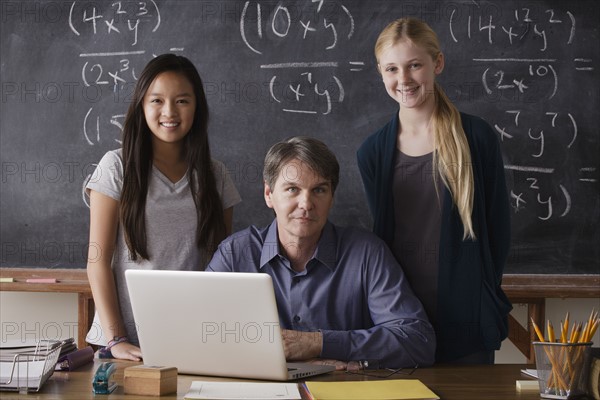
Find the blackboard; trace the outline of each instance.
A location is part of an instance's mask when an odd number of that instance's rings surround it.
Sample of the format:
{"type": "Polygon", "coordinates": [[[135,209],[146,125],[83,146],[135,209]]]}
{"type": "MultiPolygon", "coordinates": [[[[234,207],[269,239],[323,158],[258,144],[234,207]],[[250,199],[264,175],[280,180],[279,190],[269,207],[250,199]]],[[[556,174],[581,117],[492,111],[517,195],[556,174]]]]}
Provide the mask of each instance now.
{"type": "Polygon", "coordinates": [[[599,119],[600,4],[597,0],[559,1],[356,1],[267,0],[237,1],[1,1],[1,108],[0,115],[2,180],[0,193],[2,267],[84,268],[86,259],[89,216],[82,184],[106,151],[120,147],[120,129],[137,75],[152,56],[168,52],[185,55],[195,63],[204,79],[211,113],[210,138],[213,156],[225,163],[245,200],[235,209],[234,229],[267,224],[273,216],[262,199],[261,166],[265,152],[275,141],[294,135],[311,135],[324,140],[336,153],[343,169],[331,220],[338,224],[372,226],[355,160],[355,152],[364,139],[391,118],[397,106],[386,94],[374,65],[373,46],[379,31],[394,18],[411,15],[426,20],[439,33],[447,63],[440,81],[460,110],[484,117],[496,131],[502,143],[512,208],[513,246],[506,273],[599,274],[599,119]]]}

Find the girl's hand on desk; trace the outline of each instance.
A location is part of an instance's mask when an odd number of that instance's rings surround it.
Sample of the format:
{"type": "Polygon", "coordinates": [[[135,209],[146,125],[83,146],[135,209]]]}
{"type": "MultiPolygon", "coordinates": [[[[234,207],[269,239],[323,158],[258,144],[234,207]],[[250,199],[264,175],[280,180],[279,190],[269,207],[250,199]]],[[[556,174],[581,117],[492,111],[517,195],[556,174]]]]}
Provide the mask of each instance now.
{"type": "Polygon", "coordinates": [[[141,349],[138,347],[127,342],[123,342],[115,345],[110,349],[113,357],[117,359],[122,359],[134,361],[142,361],[142,356],[141,349]]]}

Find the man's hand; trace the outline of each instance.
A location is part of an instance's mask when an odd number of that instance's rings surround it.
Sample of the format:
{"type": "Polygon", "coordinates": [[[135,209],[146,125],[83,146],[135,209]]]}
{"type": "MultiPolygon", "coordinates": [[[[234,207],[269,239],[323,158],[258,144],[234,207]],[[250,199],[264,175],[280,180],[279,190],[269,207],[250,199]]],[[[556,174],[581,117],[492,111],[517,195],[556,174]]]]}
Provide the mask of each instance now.
{"type": "Polygon", "coordinates": [[[322,349],[323,338],[321,332],[304,332],[284,329],[282,332],[282,337],[286,359],[290,361],[312,359],[320,356],[322,349]]]}
{"type": "Polygon", "coordinates": [[[316,359],[312,360],[309,360],[308,363],[316,365],[328,365],[335,366],[336,371],[346,371],[357,372],[361,370],[361,364],[357,361],[352,361],[346,362],[338,360],[328,359],[316,359]]]}

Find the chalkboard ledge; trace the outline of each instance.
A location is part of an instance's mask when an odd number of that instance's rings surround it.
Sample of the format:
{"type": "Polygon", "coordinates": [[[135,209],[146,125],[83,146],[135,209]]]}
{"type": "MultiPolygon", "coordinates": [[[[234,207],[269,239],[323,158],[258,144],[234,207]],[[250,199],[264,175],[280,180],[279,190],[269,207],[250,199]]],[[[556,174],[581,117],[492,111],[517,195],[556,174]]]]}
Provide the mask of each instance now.
{"type": "Polygon", "coordinates": [[[591,298],[600,297],[600,275],[588,275],[536,274],[507,274],[503,276],[502,287],[504,291],[514,303],[516,299],[569,298],[591,298]]]}
{"type": "Polygon", "coordinates": [[[9,278],[13,280],[12,282],[0,282],[0,291],[37,292],[77,293],[78,297],[78,326],[77,331],[78,337],[77,344],[80,349],[86,346],[85,338],[92,323],[95,310],[92,293],[89,283],[86,269],[53,269],[31,268],[0,268],[0,278],[9,278]],[[27,283],[26,279],[56,279],[57,283],[27,283]]]}

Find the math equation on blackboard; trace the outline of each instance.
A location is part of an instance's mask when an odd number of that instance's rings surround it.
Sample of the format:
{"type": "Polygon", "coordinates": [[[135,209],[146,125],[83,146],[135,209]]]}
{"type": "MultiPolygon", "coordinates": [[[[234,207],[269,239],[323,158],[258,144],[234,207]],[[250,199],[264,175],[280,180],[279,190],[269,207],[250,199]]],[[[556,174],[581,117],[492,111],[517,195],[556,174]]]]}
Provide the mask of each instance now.
{"type": "MultiPolygon", "coordinates": [[[[598,156],[589,156],[590,150],[598,147],[598,134],[589,128],[588,115],[598,111],[585,108],[588,99],[597,95],[591,83],[597,86],[598,43],[591,47],[580,27],[591,23],[592,16],[570,10],[568,4],[554,10],[543,3],[462,2],[445,4],[433,19],[445,52],[456,48],[472,74],[458,76],[472,83],[485,99],[472,111],[488,121],[495,131],[501,144],[508,178],[511,207],[516,218],[527,217],[543,223],[567,218],[579,207],[586,193],[598,197],[598,156]]],[[[247,76],[235,77],[242,81],[260,80],[265,93],[258,98],[271,118],[297,118],[329,120],[348,116],[344,103],[363,102],[364,81],[377,80],[372,52],[377,30],[369,29],[367,6],[355,0],[305,0],[291,1],[242,0],[225,4],[233,8],[233,18],[222,23],[245,66],[247,76]],[[369,48],[353,51],[357,45],[364,46],[369,34],[369,48]]],[[[150,58],[164,52],[184,54],[194,51],[194,43],[222,3],[181,1],[163,2],[150,0],[101,2],[71,1],[69,11],[68,28],[72,36],[86,44],[79,53],[70,55],[79,66],[77,79],[86,87],[89,104],[79,117],[82,137],[87,145],[119,146],[125,114],[139,73],[150,58]],[[169,16],[183,7],[187,13],[200,15],[197,34],[176,35],[166,34],[177,28],[169,16]]],[[[378,12],[395,16],[394,2],[378,2],[378,12]]],[[[404,10],[413,10],[403,3],[404,10]]],[[[452,96],[453,87],[446,91],[452,96]]],[[[460,98],[455,102],[461,108],[460,98]]]]}
{"type": "Polygon", "coordinates": [[[594,80],[598,47],[580,46],[580,42],[590,40],[579,33],[579,24],[589,23],[589,16],[571,12],[568,6],[557,9],[545,6],[540,2],[524,3],[503,7],[500,3],[475,2],[454,8],[450,11],[446,22],[450,45],[473,47],[479,49],[481,54],[473,54],[472,61],[483,96],[495,104],[484,117],[495,130],[501,143],[507,174],[513,178],[509,180],[509,196],[514,215],[517,219],[526,214],[537,221],[553,221],[569,216],[577,205],[589,200],[576,194],[587,193],[598,196],[598,155],[579,156],[587,153],[587,147],[598,147],[598,134],[588,128],[581,130],[582,122],[587,122],[590,110],[586,110],[586,96],[593,97],[593,93],[586,91],[594,80]]]}

